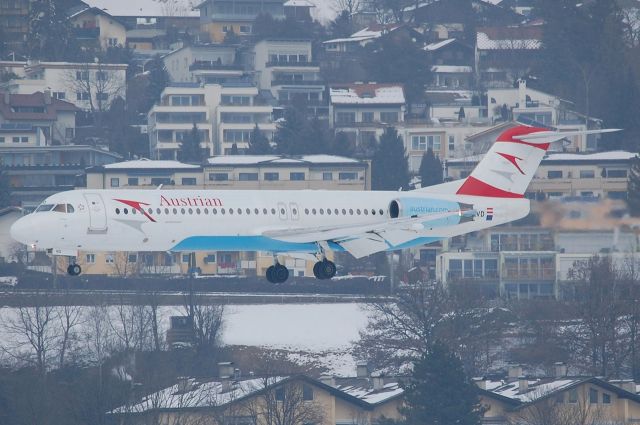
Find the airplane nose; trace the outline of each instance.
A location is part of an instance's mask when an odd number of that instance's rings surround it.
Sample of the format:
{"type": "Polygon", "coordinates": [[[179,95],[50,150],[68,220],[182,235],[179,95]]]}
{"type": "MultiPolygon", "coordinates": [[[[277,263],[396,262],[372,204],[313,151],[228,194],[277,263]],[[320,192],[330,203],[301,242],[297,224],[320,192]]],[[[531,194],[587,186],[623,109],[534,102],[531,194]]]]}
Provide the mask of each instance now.
{"type": "Polygon", "coordinates": [[[12,224],[10,228],[10,234],[13,239],[19,242],[27,245],[33,243],[32,236],[32,227],[30,222],[29,217],[22,217],[12,224]]]}

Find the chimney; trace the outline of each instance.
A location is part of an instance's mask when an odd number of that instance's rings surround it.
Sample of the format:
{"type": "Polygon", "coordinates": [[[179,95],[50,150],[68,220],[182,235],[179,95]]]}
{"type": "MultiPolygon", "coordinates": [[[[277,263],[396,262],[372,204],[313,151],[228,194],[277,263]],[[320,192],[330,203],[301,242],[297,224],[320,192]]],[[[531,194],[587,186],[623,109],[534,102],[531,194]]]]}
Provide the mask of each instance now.
{"type": "Polygon", "coordinates": [[[233,377],[236,381],[240,379],[241,377],[241,369],[235,367],[233,377]]]}
{"type": "Polygon", "coordinates": [[[384,386],[384,374],[380,373],[376,373],[371,375],[373,390],[376,391],[382,390],[384,386]]]}
{"type": "Polygon", "coordinates": [[[518,79],[518,103],[520,108],[526,108],[526,101],[527,85],[526,80],[522,79],[518,79]]]}
{"type": "Polygon", "coordinates": [[[335,387],[336,385],[335,377],[331,375],[321,375],[319,380],[324,384],[330,386],[335,387]]]}
{"type": "Polygon", "coordinates": [[[49,89],[45,89],[43,95],[44,102],[47,106],[48,105],[52,103],[51,91],[49,89]]]}
{"type": "Polygon", "coordinates": [[[554,364],[554,376],[557,378],[566,377],[568,373],[568,369],[566,364],[563,362],[557,362],[555,363],[554,364]]]}
{"type": "Polygon", "coordinates": [[[528,379],[524,376],[519,376],[518,379],[518,385],[519,393],[522,394],[528,391],[529,387],[528,386],[528,379]]]}
{"type": "Polygon", "coordinates": [[[510,365],[508,371],[508,375],[507,380],[508,382],[512,382],[518,379],[518,377],[522,376],[523,374],[522,367],[519,365],[510,365]]]}
{"type": "Polygon", "coordinates": [[[357,363],[356,368],[356,377],[361,378],[368,378],[369,376],[369,368],[367,362],[362,362],[362,361],[357,363]]]}
{"type": "Polygon", "coordinates": [[[481,390],[486,390],[486,379],[483,377],[473,377],[472,380],[478,388],[483,389],[481,390]]]}
{"type": "Polygon", "coordinates": [[[190,378],[182,376],[177,378],[177,386],[178,392],[182,393],[190,391],[192,388],[192,386],[190,378]]]}
{"type": "Polygon", "coordinates": [[[223,379],[227,379],[233,377],[234,375],[235,368],[234,367],[233,362],[219,362],[218,365],[218,372],[219,378],[223,379]]]}

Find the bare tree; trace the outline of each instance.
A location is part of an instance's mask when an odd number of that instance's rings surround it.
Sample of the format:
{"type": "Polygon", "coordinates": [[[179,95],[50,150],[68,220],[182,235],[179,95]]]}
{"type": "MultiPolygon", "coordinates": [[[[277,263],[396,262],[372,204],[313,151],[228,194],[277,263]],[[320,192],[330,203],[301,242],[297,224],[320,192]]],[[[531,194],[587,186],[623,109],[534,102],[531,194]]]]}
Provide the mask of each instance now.
{"type": "Polygon", "coordinates": [[[198,349],[205,352],[209,352],[215,349],[219,346],[224,324],[223,318],[224,312],[224,305],[218,305],[210,304],[201,296],[193,293],[186,296],[184,306],[185,314],[192,317],[193,322],[195,343],[198,349]]]}
{"type": "Polygon", "coordinates": [[[77,337],[75,333],[77,328],[83,323],[84,319],[82,312],[82,307],[73,304],[73,300],[66,293],[65,297],[66,303],[56,309],[56,317],[60,331],[58,361],[58,367],[61,368],[64,366],[67,359],[67,355],[71,344],[77,337]]]}
{"type": "Polygon", "coordinates": [[[347,11],[350,17],[355,13],[359,12],[361,10],[362,4],[360,0],[334,0],[333,9],[339,13],[343,11],[347,11]]]}

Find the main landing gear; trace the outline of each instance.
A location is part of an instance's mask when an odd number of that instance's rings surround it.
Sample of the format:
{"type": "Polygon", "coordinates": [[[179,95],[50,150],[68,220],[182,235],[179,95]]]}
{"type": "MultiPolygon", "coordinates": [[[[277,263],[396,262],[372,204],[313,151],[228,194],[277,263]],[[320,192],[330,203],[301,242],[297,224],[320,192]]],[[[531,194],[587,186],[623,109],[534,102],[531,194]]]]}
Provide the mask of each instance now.
{"type": "Polygon", "coordinates": [[[313,270],[314,276],[318,279],[322,280],[323,279],[330,279],[334,277],[336,273],[336,265],[332,261],[325,259],[319,261],[314,265],[313,270]]]}
{"type": "Polygon", "coordinates": [[[81,274],[82,270],[80,266],[80,265],[73,263],[75,264],[70,264],[67,268],[67,273],[71,276],[77,276],[81,274]]]}
{"type": "Polygon", "coordinates": [[[287,268],[275,261],[275,264],[267,268],[266,272],[266,276],[267,280],[271,283],[283,283],[287,280],[289,276],[289,272],[287,268]]]}

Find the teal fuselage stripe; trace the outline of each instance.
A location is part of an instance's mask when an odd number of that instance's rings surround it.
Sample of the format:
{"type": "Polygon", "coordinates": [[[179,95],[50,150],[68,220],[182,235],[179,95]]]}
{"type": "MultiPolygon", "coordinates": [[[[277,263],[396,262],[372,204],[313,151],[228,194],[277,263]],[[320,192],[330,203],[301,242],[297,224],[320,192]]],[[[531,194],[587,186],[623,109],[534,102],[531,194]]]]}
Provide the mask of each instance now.
{"type": "MultiPolygon", "coordinates": [[[[316,243],[299,243],[282,241],[262,236],[193,236],[183,240],[171,249],[171,251],[205,251],[210,250],[233,251],[257,251],[280,252],[307,252],[314,253],[318,249],[316,243]]],[[[418,238],[411,241],[389,248],[388,250],[402,249],[418,245],[427,244],[441,239],[439,238],[418,238]]],[[[341,252],[345,250],[342,247],[334,242],[328,241],[331,250],[341,252]]]]}

